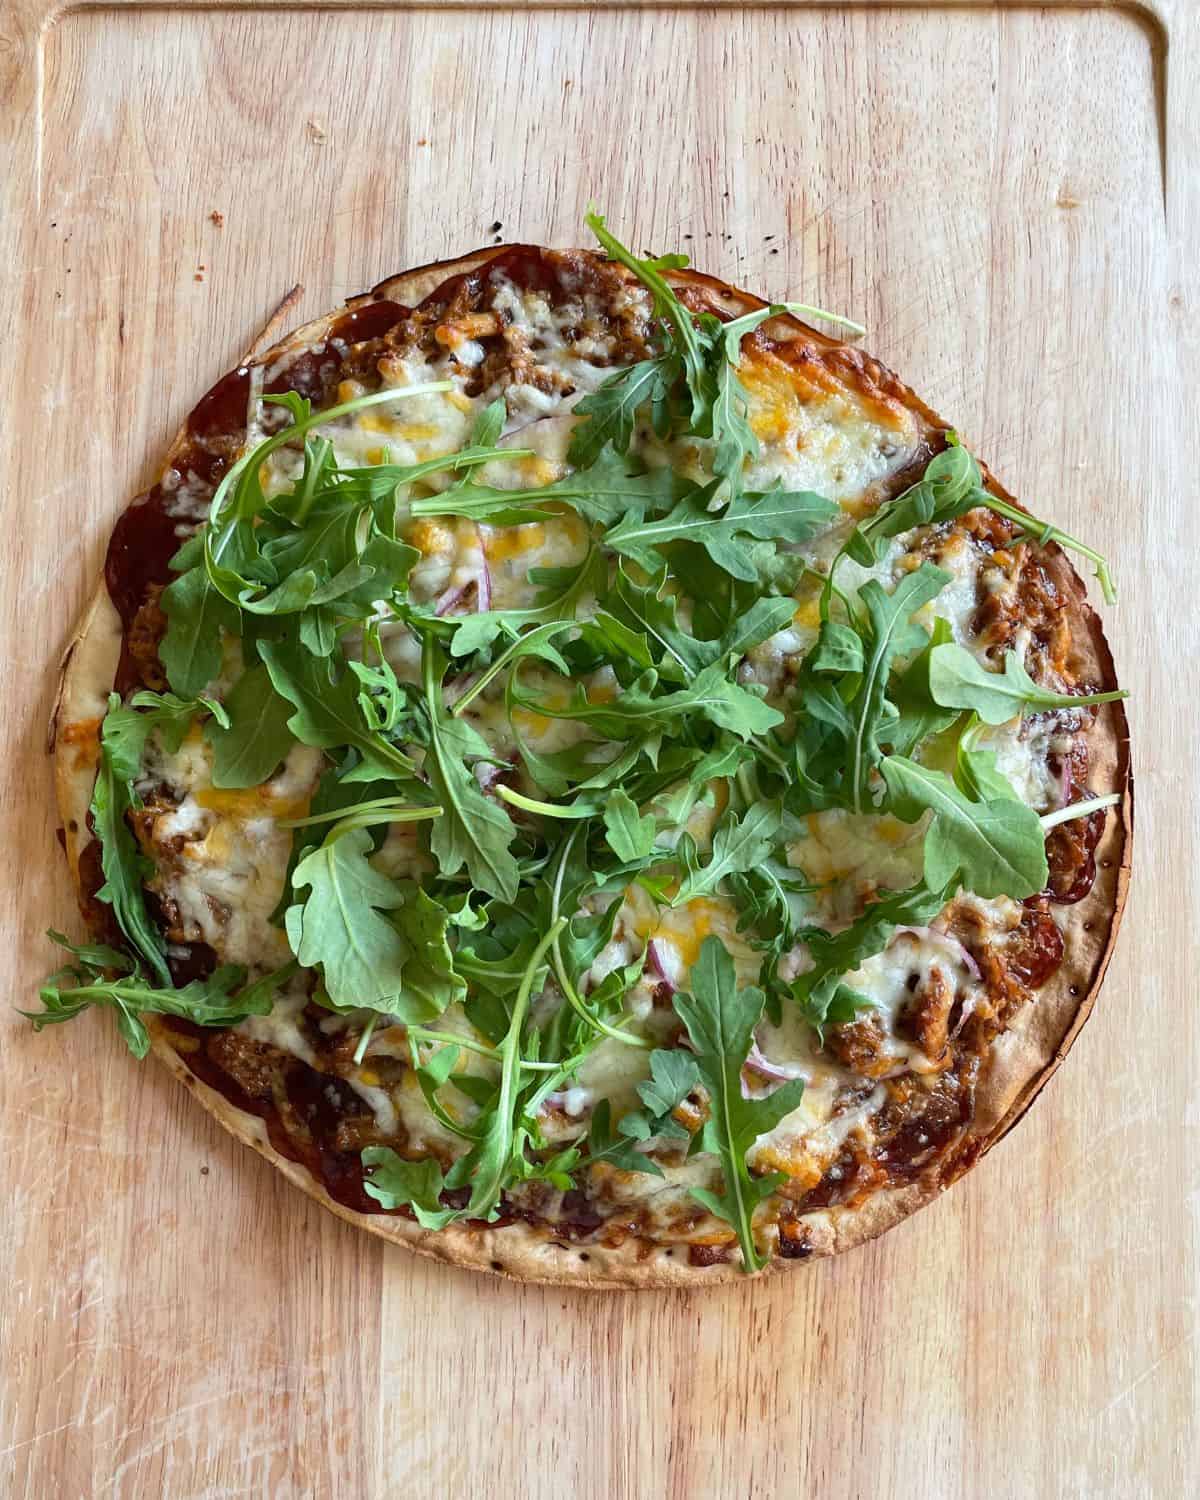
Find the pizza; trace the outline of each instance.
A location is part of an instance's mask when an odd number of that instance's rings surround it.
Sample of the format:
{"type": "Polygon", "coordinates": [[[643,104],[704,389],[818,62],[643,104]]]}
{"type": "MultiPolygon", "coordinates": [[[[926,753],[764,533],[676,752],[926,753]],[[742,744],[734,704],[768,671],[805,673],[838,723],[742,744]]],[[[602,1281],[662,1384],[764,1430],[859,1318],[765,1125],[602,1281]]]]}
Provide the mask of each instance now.
{"type": "Polygon", "coordinates": [[[608,1287],[703,1285],[845,1250],[898,1223],[964,1173],[1021,1115],[1087,1019],[1114,938],[1128,878],[1132,812],[1124,696],[1072,554],[1114,595],[1104,558],[1016,503],[945,422],[819,310],[764,301],[666,257],[635,256],[592,214],[595,251],[502,245],[399,276],[248,357],[203,396],[168,452],[157,483],[116,520],[101,582],[65,663],[53,735],[62,836],[88,932],[42,989],[38,1028],[102,1007],[138,1057],[152,1051],[228,1129],[343,1219],[429,1256],[522,1278],[608,1287]]]}

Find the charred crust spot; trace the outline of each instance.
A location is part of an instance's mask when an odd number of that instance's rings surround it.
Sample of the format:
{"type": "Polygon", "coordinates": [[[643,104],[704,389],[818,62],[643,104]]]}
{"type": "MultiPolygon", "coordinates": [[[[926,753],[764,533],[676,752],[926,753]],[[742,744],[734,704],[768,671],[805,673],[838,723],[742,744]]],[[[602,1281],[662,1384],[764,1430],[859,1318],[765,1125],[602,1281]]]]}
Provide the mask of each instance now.
{"type": "Polygon", "coordinates": [[[786,1218],[780,1221],[778,1246],[780,1256],[785,1259],[803,1260],[812,1256],[815,1250],[810,1237],[808,1228],[800,1220],[793,1218],[786,1218]]]}
{"type": "Polygon", "coordinates": [[[688,1247],[689,1264],[694,1267],[702,1268],[729,1263],[732,1252],[732,1246],[725,1244],[713,1245],[693,1244],[688,1247]]]}

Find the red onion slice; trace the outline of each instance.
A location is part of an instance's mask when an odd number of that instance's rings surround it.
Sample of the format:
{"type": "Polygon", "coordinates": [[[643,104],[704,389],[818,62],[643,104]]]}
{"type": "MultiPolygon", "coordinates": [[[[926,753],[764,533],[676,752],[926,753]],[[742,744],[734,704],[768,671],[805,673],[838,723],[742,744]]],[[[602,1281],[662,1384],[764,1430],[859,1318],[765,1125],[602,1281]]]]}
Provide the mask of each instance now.
{"type": "Polygon", "coordinates": [[[966,969],[974,979],[979,980],[981,975],[978,965],[968,950],[954,938],[931,927],[899,926],[894,930],[893,939],[902,935],[907,934],[940,948],[966,969]]]}
{"type": "Polygon", "coordinates": [[[492,606],[492,587],[484,530],[477,521],[476,528],[481,558],[477,592],[477,612],[488,612],[492,606]]]}
{"type": "Polygon", "coordinates": [[[772,1062],[765,1057],[755,1039],[752,1043],[743,1068],[769,1081],[786,1082],[802,1077],[807,1077],[807,1070],[800,1064],[780,1064],[772,1062]]]}
{"type": "Polygon", "coordinates": [[[504,773],[501,768],[488,762],[477,761],[473,769],[477,782],[481,790],[486,792],[504,773]]]}
{"type": "Polygon", "coordinates": [[[672,994],[678,990],[678,984],[673,970],[674,966],[667,954],[665,945],[656,939],[651,939],[646,946],[646,966],[655,977],[667,986],[672,994]]]}
{"type": "Polygon", "coordinates": [[[472,583],[447,588],[438,598],[435,605],[435,616],[442,617],[452,613],[461,602],[472,583]]]}

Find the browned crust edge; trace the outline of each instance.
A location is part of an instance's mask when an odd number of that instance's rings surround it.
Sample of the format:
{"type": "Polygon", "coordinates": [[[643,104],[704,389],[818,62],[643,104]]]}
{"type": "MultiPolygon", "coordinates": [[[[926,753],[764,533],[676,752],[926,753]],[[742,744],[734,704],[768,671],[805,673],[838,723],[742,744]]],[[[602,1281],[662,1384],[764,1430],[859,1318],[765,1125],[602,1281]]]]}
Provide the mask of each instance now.
{"type": "MultiPolygon", "coordinates": [[[[1097,783],[1122,789],[1122,802],[1108,817],[1097,852],[1097,881],[1086,899],[1069,910],[1064,929],[1068,958],[996,1047],[977,1096],[975,1116],[960,1145],[956,1166],[943,1177],[877,1193],[858,1208],[833,1209],[804,1217],[814,1258],[840,1253],[874,1238],[930,1202],[1014,1127],[1065,1057],[1093,1009],[1115,942],[1131,878],[1133,793],[1126,715],[1120,702],[1105,706],[1089,731],[1088,746],[1097,783]]],[[[564,1244],[523,1223],[495,1229],[454,1224],[433,1232],[401,1217],[365,1214],[343,1207],[304,1168],[273,1149],[262,1120],[238,1109],[194,1075],[161,1028],[150,1017],[153,1052],[233,1136],[256,1151],[306,1193],[348,1223],[429,1258],[526,1282],[609,1290],[704,1287],[745,1278],[733,1262],[704,1267],[689,1264],[686,1246],[649,1250],[634,1239],[617,1246],[564,1244]]],[[[57,727],[102,713],[120,649],[121,625],[101,580],[62,662],[60,687],[50,728],[50,748],[56,748],[55,782],[72,873],[78,885],[78,861],[93,775],[68,754],[57,727]]],[[[1051,547],[1056,580],[1071,598],[1073,634],[1081,672],[1108,688],[1117,685],[1111,653],[1082,584],[1064,553],[1051,547]]],[[[495,246],[394,276],[345,304],[349,309],[385,297],[414,305],[449,278],[476,269],[513,246],[495,246]]],[[[732,312],[762,307],[763,300],[699,272],[685,270],[671,277],[732,312]]],[[[886,368],[864,355],[877,382],[935,429],[948,425],[886,368]]],[[[319,338],[342,309],[302,326],[254,358],[262,365],[319,338]]],[[[774,320],[769,331],[797,336],[828,350],[838,342],[790,317],[774,320]]],[[[774,1256],[763,1275],[777,1275],[796,1262],[774,1256]]],[[[186,424],[168,450],[165,466],[186,441],[186,424]]],[[[988,484],[998,495],[1012,499],[989,475],[988,484]]]]}

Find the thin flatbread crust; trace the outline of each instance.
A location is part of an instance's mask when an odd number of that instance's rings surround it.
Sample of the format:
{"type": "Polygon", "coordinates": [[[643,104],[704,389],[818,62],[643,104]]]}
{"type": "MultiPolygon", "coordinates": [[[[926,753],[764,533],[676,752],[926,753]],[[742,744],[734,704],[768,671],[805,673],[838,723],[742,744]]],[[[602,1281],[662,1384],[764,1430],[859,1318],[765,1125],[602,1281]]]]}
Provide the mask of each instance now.
{"type": "MultiPolygon", "coordinates": [[[[1096,854],[1096,881],[1086,898],[1067,909],[1063,930],[1067,954],[1059,968],[995,1043],[976,1092],[974,1113],[949,1169],[906,1185],[875,1192],[859,1207],[836,1207],[805,1216],[807,1258],[842,1252],[875,1237],[928,1203],[1013,1128],[1062,1061],[1092,1010],[1115,940],[1129,882],[1133,816],[1133,792],[1126,717],[1120,701],[1102,706],[1086,738],[1095,785],[1120,789],[1123,801],[1109,813],[1096,854]]],[[[304,1166],[286,1158],[271,1145],[263,1120],[239,1109],[192,1073],[166,1027],[147,1016],[154,1053],[230,1133],[262,1155],[298,1187],[343,1219],[391,1242],[447,1263],[534,1282],[611,1289],[706,1286],[742,1278],[735,1264],[692,1265],[685,1246],[657,1247],[631,1238],[616,1246],[567,1244],[520,1220],[500,1228],[453,1223],[439,1231],[427,1231],[406,1217],[356,1212],[335,1201],[304,1166]]],[[[96,761],[85,727],[102,717],[120,652],[121,623],[102,578],[66,654],[51,732],[57,794],[69,863],[77,885],[96,761]]],[[[1077,677],[1109,689],[1117,686],[1111,654],[1082,584],[1064,553],[1052,544],[1046,551],[1055,582],[1067,597],[1077,677]]],[[[471,271],[512,247],[503,245],[409,271],[346,303],[350,310],[385,298],[414,306],[450,277],[471,271]]],[[[698,272],[671,273],[673,283],[733,315],[764,306],[763,301],[698,272]]],[[[886,368],[862,355],[870,381],[934,428],[946,425],[886,368]]],[[[263,366],[319,340],[343,309],[301,327],[253,359],[263,366]]],[[[774,336],[786,337],[789,330],[828,349],[837,342],[788,317],[772,322],[774,336]]],[[[766,1270],[776,1275],[795,1262],[776,1254],[766,1270]]],[[[166,465],[188,440],[185,425],[167,454],[166,465]]],[[[986,476],[993,494],[1012,500],[990,475],[986,476]]]]}

